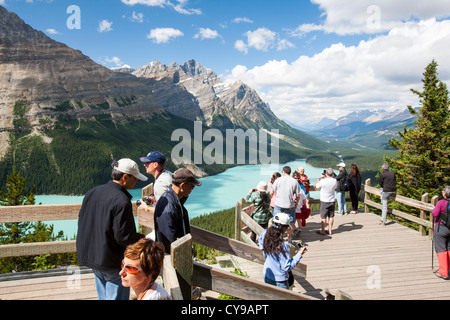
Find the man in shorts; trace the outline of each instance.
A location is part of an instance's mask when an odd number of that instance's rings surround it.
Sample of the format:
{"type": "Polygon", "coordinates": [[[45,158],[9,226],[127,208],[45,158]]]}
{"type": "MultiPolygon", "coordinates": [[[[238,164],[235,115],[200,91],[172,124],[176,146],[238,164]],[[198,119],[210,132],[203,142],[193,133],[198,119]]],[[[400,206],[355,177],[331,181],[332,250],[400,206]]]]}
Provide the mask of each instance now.
{"type": "Polygon", "coordinates": [[[333,171],[330,167],[325,171],[325,175],[323,174],[319,177],[315,185],[316,189],[320,191],[320,206],[321,226],[321,231],[316,232],[322,235],[325,235],[325,228],[327,219],[328,217],[328,234],[331,235],[334,220],[335,202],[335,190],[337,186],[337,180],[333,176],[333,171]]]}

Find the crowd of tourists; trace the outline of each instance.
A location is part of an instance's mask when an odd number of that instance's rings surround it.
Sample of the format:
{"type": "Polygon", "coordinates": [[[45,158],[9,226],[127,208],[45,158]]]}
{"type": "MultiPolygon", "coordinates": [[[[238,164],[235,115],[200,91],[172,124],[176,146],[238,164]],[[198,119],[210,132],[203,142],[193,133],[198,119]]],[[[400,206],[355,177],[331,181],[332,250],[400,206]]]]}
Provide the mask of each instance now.
{"type": "MultiPolygon", "coordinates": [[[[137,232],[133,215],[130,191],[138,180],[147,181],[147,177],[140,172],[137,162],[126,158],[112,162],[112,180],[86,192],[79,214],[76,246],[78,263],[93,269],[98,298],[102,300],[129,300],[131,287],[138,300],[170,300],[170,296],[157,281],[163,266],[164,255],[170,253],[170,244],[190,232],[189,214],[184,204],[195,187],[203,185],[189,169],[181,168],[172,173],[165,169],[166,158],[161,152],[153,151],[140,159],[147,173],[154,178],[153,195],[137,202],[140,209],[154,214],[154,230],[146,235],[137,232]]],[[[292,173],[290,166],[284,166],[281,173],[275,172],[268,183],[262,181],[249,190],[246,200],[254,206],[250,214],[263,230],[259,236],[253,231],[250,238],[260,247],[265,256],[264,281],[283,288],[290,288],[293,282],[292,271],[308,249],[301,241],[295,243],[292,239],[298,237],[311,214],[310,201],[311,182],[302,166],[292,173]]],[[[346,170],[346,164],[342,162],[337,165],[339,171],[337,176],[332,168],[325,169],[314,184],[314,189],[320,191],[320,209],[321,229],[316,231],[321,235],[332,235],[335,214],[358,213],[358,197],[361,187],[361,175],[358,167],[353,163],[348,174],[346,170]],[[347,191],[351,196],[351,210],[347,211],[345,197],[347,191]]],[[[450,213],[450,186],[443,190],[444,199],[438,202],[432,213],[436,220],[436,250],[439,262],[439,269],[435,274],[441,278],[449,280],[448,269],[450,265],[449,245],[450,233],[448,225],[442,218],[446,212],[450,213]]],[[[395,175],[385,163],[379,178],[382,209],[380,224],[386,225],[388,199],[396,195],[395,175]]]]}

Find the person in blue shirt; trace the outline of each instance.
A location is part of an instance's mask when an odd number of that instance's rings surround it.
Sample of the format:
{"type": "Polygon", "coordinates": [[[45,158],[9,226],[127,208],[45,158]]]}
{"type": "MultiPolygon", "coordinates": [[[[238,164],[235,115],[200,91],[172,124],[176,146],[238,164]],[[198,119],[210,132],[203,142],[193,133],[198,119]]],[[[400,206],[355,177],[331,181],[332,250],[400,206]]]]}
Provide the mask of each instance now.
{"type": "Polygon", "coordinates": [[[308,250],[305,246],[292,257],[291,258],[290,249],[288,243],[284,241],[284,236],[290,226],[290,217],[285,213],[277,213],[273,219],[272,226],[262,232],[259,239],[259,245],[265,256],[266,257],[264,265],[264,282],[282,288],[289,289],[289,271],[295,267],[299,262],[303,255],[308,250]]]}

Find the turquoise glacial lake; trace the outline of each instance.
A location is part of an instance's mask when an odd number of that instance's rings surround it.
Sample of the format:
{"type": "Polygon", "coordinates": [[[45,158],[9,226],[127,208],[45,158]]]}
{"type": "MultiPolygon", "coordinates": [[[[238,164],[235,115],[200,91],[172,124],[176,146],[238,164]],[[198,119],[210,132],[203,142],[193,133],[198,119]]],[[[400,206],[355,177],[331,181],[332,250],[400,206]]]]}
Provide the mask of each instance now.
{"type": "MultiPolygon", "coordinates": [[[[261,181],[269,182],[271,175],[275,172],[281,172],[283,166],[289,165],[294,172],[300,166],[305,168],[305,173],[313,184],[325,168],[315,168],[309,165],[303,160],[297,160],[285,164],[275,165],[247,165],[231,168],[220,174],[199,179],[203,185],[195,188],[191,194],[185,205],[191,218],[211,213],[220,210],[234,207],[241,198],[245,198],[250,188],[254,188],[261,181]]],[[[36,195],[36,204],[67,204],[82,203],[84,196],[70,196],[36,195]]],[[[46,221],[46,223],[54,225],[54,232],[62,230],[67,237],[71,238],[76,235],[77,229],[77,220],[67,220],[65,221],[46,221]]],[[[134,189],[129,191],[133,196],[132,202],[141,198],[142,189],[134,189]]],[[[318,192],[311,192],[311,198],[319,198],[318,192]]],[[[331,165],[332,169],[336,168],[331,165]]]]}

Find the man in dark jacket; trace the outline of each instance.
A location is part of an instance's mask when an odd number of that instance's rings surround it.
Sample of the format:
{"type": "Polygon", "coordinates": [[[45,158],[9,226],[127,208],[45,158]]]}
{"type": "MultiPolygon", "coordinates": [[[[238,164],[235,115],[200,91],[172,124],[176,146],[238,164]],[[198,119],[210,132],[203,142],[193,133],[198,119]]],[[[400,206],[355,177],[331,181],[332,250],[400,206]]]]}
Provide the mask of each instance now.
{"type": "Polygon", "coordinates": [[[164,243],[166,253],[170,253],[170,246],[172,242],[190,233],[190,226],[188,213],[184,205],[187,198],[194,188],[201,185],[202,183],[196,179],[190,170],[183,168],[177,170],[172,177],[172,185],[160,198],[156,204],[154,217],[156,241],[164,243]]]}
{"type": "Polygon", "coordinates": [[[141,174],[136,163],[129,159],[123,159],[113,162],[112,180],[105,184],[91,189],[85,196],[79,213],[77,238],[76,243],[78,264],[91,267],[94,273],[97,291],[99,300],[129,300],[130,289],[122,286],[119,273],[124,252],[127,246],[136,242],[145,235],[137,233],[132,208],[131,200],[132,196],[127,190],[132,189],[138,180],[146,181],[147,177],[141,174]]]}
{"type": "Polygon", "coordinates": [[[379,184],[381,188],[380,190],[382,206],[382,214],[380,224],[384,226],[387,221],[387,217],[388,199],[393,196],[395,196],[396,190],[396,177],[394,172],[389,170],[389,166],[386,162],[382,166],[383,171],[379,177],[379,184]]]}

